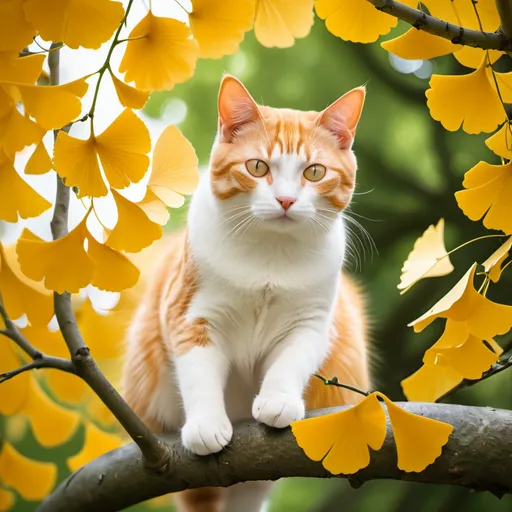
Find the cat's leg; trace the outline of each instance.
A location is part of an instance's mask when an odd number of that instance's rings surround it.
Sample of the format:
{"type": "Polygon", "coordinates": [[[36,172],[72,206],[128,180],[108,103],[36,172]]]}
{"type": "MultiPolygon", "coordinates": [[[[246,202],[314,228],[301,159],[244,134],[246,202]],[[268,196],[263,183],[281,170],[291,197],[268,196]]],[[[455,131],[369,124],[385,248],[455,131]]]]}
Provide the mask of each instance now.
{"type": "Polygon", "coordinates": [[[224,392],[229,370],[229,361],[216,345],[210,343],[205,346],[194,346],[182,354],[176,355],[174,361],[185,412],[185,424],[181,431],[182,442],[187,449],[198,455],[206,455],[220,451],[228,444],[232,436],[232,426],[226,413],[224,398],[224,392]]]}
{"type": "MultiPolygon", "coordinates": [[[[177,508],[177,512],[219,512],[224,511],[223,504],[227,489],[218,487],[203,487],[205,488],[191,489],[175,494],[175,500],[177,508]]],[[[238,510],[242,511],[244,508],[238,510]]]]}
{"type": "Polygon", "coordinates": [[[265,361],[263,381],[258,395],[253,402],[252,412],[255,419],[272,427],[283,428],[287,426],[292,422],[303,418],[305,414],[305,409],[303,397],[304,390],[312,374],[316,372],[326,357],[328,348],[328,338],[326,330],[323,326],[315,326],[311,328],[303,327],[295,329],[273,349],[265,361]]]}
{"type": "Polygon", "coordinates": [[[245,482],[236,484],[228,488],[226,505],[223,512],[260,512],[264,503],[266,500],[273,485],[273,482],[269,481],[255,481],[253,482],[245,482]]]}

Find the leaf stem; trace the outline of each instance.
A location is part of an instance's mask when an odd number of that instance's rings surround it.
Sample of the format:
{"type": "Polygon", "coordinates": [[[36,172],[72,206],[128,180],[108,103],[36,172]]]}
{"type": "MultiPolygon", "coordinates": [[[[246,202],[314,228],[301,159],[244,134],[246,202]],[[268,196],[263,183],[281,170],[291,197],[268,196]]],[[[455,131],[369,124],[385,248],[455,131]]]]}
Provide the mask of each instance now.
{"type": "Polygon", "coordinates": [[[328,386],[331,385],[337,387],[343,388],[357,393],[366,396],[370,396],[370,393],[364,391],[349,385],[345,384],[339,382],[336,376],[331,379],[328,379],[319,374],[314,374],[314,378],[315,377],[323,381],[324,385],[328,386]]]}

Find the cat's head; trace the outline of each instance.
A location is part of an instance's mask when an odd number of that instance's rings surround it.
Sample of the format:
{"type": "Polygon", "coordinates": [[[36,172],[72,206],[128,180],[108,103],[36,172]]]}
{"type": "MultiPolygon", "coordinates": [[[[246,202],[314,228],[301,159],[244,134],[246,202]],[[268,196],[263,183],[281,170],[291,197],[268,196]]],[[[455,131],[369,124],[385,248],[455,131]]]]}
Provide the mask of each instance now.
{"type": "Polygon", "coordinates": [[[251,220],[250,227],[281,232],[310,229],[325,230],[349,204],[355,187],[356,159],[351,148],[365,98],[365,89],[361,87],[351,90],[321,112],[281,109],[258,105],[243,85],[234,77],[227,75],[222,80],[218,100],[219,118],[218,135],[212,152],[210,169],[211,189],[228,216],[241,224],[244,219],[251,220]]]}

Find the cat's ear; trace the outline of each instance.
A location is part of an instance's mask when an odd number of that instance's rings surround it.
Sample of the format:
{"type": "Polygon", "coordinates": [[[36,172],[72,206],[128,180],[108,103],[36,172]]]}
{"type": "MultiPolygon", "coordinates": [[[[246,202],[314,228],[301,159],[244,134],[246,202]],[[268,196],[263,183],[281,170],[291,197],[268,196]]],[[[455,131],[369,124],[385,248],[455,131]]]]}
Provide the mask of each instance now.
{"type": "Polygon", "coordinates": [[[350,149],[352,145],[357,127],[362,111],[366,93],[365,87],[358,87],[348,92],[333,103],[320,113],[317,119],[317,123],[323,126],[333,133],[338,138],[341,149],[350,149]]]}
{"type": "Polygon", "coordinates": [[[234,77],[230,75],[225,75],[221,82],[218,100],[219,124],[219,130],[223,139],[228,142],[232,140],[234,132],[243,125],[260,119],[260,111],[256,103],[242,83],[234,77]]]}

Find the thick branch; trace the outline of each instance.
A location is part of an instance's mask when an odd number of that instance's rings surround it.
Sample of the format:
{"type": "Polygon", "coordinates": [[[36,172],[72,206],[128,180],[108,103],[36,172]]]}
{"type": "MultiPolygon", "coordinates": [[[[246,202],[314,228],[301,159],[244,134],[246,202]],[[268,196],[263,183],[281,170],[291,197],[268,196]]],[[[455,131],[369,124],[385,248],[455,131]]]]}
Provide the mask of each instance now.
{"type": "Polygon", "coordinates": [[[31,362],[13,370],[0,374],[0,383],[4,382],[20,374],[33,369],[50,368],[58,369],[70,373],[76,373],[73,362],[62,358],[41,354],[41,356],[31,362]]]}
{"type": "Polygon", "coordinates": [[[451,41],[452,43],[485,49],[491,49],[504,51],[508,52],[512,51],[512,38],[502,33],[493,33],[476,30],[472,30],[452,24],[429,15],[419,10],[407,6],[394,0],[368,0],[378,9],[406,22],[416,28],[451,41]]]}
{"type": "MultiPolygon", "coordinates": [[[[139,448],[142,453],[146,467],[159,471],[165,467],[169,458],[168,447],[158,439],[132,410],[99,369],[83,339],[77,324],[71,301],[71,294],[67,293],[59,294],[54,292],[54,304],[55,314],[62,334],[70,353],[72,361],[76,368],[76,372],[93,390],[114,415],[139,448]]],[[[57,175],[57,191],[54,211],[51,223],[51,229],[54,241],[68,234],[68,215],[70,196],[70,189],[64,183],[61,178],[57,175]]],[[[49,53],[50,83],[55,86],[59,81],[59,50],[49,53]]]]}
{"type": "Polygon", "coordinates": [[[500,18],[501,26],[501,30],[504,34],[510,38],[512,38],[512,0],[496,0],[496,4],[497,8],[500,18]]]}
{"type": "MultiPolygon", "coordinates": [[[[38,512],[87,512],[98,509],[104,512],[117,511],[159,495],[204,486],[227,486],[247,480],[274,480],[284,477],[333,477],[319,463],[308,459],[296,443],[290,429],[276,430],[249,421],[236,425],[231,446],[219,454],[203,458],[188,455],[173,435],[160,436],[169,446],[171,457],[166,471],[159,475],[145,471],[137,448],[131,444],[109,453],[93,461],[70,476],[39,507],[38,512]]],[[[351,484],[358,486],[373,479],[390,479],[464,486],[477,490],[487,490],[499,496],[512,492],[512,471],[506,471],[512,459],[512,411],[444,404],[402,403],[401,405],[411,412],[450,423],[456,428],[436,462],[420,473],[405,473],[397,468],[395,447],[390,427],[382,450],[372,453],[372,462],[368,467],[349,477],[351,484]]],[[[317,416],[344,408],[311,412],[310,416],[317,416]]]]}

